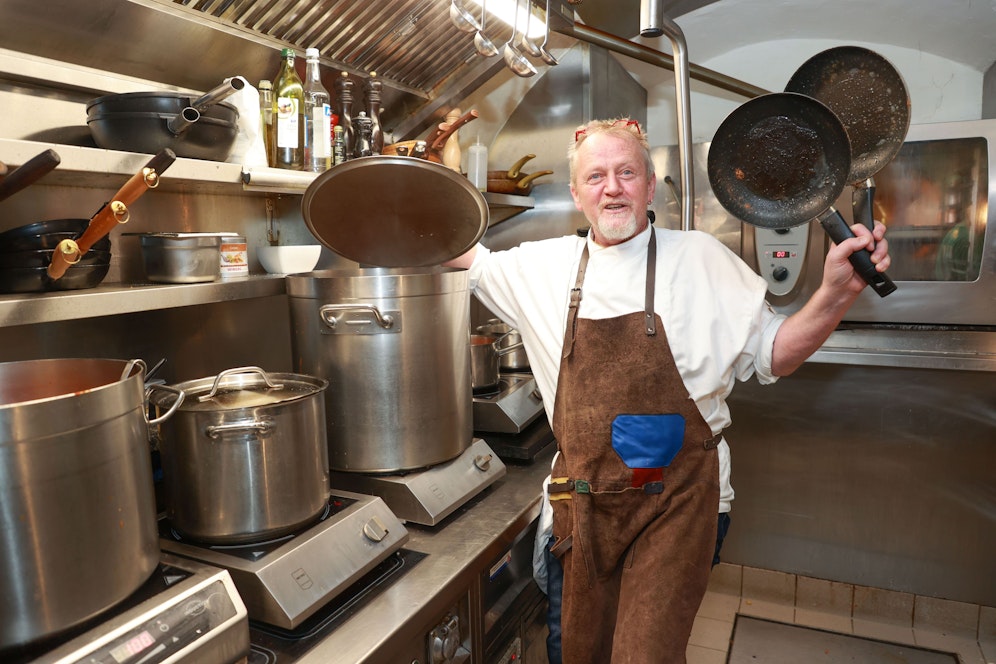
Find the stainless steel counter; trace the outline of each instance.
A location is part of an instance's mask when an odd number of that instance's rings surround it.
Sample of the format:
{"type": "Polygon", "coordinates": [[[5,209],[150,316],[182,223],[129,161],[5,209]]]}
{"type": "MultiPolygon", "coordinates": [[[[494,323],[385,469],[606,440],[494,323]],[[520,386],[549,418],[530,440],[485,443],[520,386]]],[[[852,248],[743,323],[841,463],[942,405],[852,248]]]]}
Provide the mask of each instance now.
{"type": "MultiPolygon", "coordinates": [[[[431,528],[411,524],[407,525],[411,536],[405,548],[429,554],[409,572],[393,583],[298,661],[313,663],[341,662],[345,664],[371,664],[392,661],[413,661],[408,653],[418,650],[426,635],[439,621],[450,607],[468,595],[475,601],[480,592],[477,583],[479,576],[539,514],[542,482],[548,473],[553,454],[553,446],[549,446],[529,465],[509,465],[506,475],[441,524],[431,528]]],[[[480,616],[471,611],[471,620],[480,630],[480,616]]],[[[474,651],[480,648],[480,634],[475,637],[474,651]]],[[[424,644],[418,661],[425,662],[424,644]]]]}

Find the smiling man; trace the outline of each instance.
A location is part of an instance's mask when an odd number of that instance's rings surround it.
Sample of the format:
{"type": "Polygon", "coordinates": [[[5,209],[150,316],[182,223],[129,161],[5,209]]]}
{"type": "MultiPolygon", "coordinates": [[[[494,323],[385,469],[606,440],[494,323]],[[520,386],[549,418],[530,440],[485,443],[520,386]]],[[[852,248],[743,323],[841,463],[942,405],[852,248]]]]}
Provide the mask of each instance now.
{"type": "MultiPolygon", "coordinates": [[[[449,265],[469,268],[471,288],[487,307],[520,332],[540,392],[553,428],[559,446],[548,487],[552,516],[552,553],[563,563],[563,661],[569,663],[682,663],[694,618],[705,590],[717,540],[717,512],[729,512],[731,499],[729,448],[721,432],[731,423],[725,399],[738,379],[770,383],[794,370],[825,341],[866,283],[851,268],[848,255],[869,245],[873,233],[857,225],[854,237],[828,251],[822,284],[804,308],[789,318],[775,314],[765,302],[766,282],[717,240],[699,231],[655,230],[647,220],[656,185],[648,141],[636,120],[595,120],[577,129],[568,150],[573,200],[592,225],[587,238],[571,236],[529,243],[495,253],[479,245],[449,265]]],[[[873,261],[882,272],[890,265],[883,225],[876,225],[873,261]]]]}

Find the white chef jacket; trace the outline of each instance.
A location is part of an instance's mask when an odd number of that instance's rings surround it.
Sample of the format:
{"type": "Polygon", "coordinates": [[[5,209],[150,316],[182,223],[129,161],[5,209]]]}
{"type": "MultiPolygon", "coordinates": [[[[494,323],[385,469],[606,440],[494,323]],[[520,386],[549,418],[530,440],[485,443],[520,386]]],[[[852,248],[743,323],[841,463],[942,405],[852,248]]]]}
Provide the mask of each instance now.
{"type": "MultiPolygon", "coordinates": [[[[744,381],[755,375],[762,384],[775,382],[771,366],[774,337],[785,317],[775,313],[765,301],[767,283],[718,240],[700,231],[655,230],[657,261],[654,306],[663,323],[674,359],[687,390],[715,435],[732,422],[726,400],[736,379],[744,381]]],[[[619,245],[604,247],[587,238],[570,236],[525,243],[506,251],[492,252],[480,245],[469,272],[470,287],[486,307],[520,333],[549,421],[553,422],[553,412],[570,294],[585,242],[590,250],[578,316],[590,319],[612,318],[644,310],[648,230],[619,245]]],[[[729,512],[734,495],[730,479],[730,449],[724,438],[718,446],[720,489],[719,512],[729,512]]],[[[545,541],[542,532],[549,529],[549,510],[543,510],[537,541],[545,541]]]]}

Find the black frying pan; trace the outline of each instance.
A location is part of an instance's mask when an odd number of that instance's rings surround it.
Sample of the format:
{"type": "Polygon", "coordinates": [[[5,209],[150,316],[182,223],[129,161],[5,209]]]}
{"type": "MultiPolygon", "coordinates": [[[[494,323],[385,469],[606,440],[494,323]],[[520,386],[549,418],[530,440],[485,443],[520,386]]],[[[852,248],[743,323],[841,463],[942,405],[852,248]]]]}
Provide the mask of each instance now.
{"type": "MultiPolygon", "coordinates": [[[[850,167],[850,143],[844,126],[834,113],[822,103],[808,96],[792,93],[773,93],[756,97],[734,110],[719,127],[709,149],[707,170],[711,186],[717,198],[727,211],[746,222],[763,228],[780,229],[800,225],[817,218],[835,243],[855,236],[832,204],[845,188],[850,167]]],[[[882,298],[897,288],[887,276],[878,272],[870,259],[870,253],[866,250],[851,255],[850,260],[856,271],[882,298]]]]}
{"type": "Polygon", "coordinates": [[[854,46],[842,46],[823,51],[806,61],[792,76],[785,91],[807,95],[823,103],[838,116],[848,135],[851,147],[851,164],[847,181],[853,185],[852,201],[855,222],[873,227],[874,176],[896,156],[904,141],[910,124],[910,100],[902,77],[888,60],[871,50],[854,46]]]}

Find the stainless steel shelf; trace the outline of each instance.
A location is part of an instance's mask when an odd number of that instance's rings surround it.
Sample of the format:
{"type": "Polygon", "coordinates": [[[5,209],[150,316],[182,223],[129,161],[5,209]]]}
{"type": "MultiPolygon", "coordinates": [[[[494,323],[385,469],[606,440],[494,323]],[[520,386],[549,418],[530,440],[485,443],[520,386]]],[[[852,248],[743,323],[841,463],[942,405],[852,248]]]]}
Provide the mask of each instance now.
{"type": "Polygon", "coordinates": [[[192,284],[121,284],[105,283],[93,289],[0,295],[0,327],[7,327],[124,314],[285,294],[285,278],[281,275],[254,275],[247,278],[192,284]]]}
{"type": "Polygon", "coordinates": [[[525,211],[531,209],[535,206],[535,198],[528,196],[485,192],[484,196],[490,211],[489,227],[496,225],[525,211]]]}

